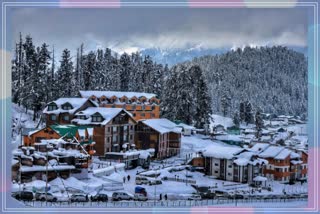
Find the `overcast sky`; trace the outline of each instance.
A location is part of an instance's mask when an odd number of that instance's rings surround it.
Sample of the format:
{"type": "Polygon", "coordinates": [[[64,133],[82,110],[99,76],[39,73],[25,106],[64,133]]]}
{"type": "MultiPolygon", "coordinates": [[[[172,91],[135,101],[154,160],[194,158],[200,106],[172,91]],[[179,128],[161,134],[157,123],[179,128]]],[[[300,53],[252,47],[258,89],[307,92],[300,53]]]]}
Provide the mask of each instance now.
{"type": "Polygon", "coordinates": [[[24,8],[12,10],[13,34],[16,39],[19,33],[30,34],[37,44],[45,42],[56,47],[60,51],[64,48],[68,48],[74,51],[83,41],[86,50],[109,47],[118,52],[131,52],[141,49],[157,47],[162,49],[183,48],[188,48],[196,46],[201,46],[205,48],[223,48],[242,47],[246,45],[282,45],[306,48],[307,38],[307,11],[301,8],[281,9],[190,9],[186,8],[174,9],[135,9],[131,8],[109,9],[46,9],[24,8]]]}

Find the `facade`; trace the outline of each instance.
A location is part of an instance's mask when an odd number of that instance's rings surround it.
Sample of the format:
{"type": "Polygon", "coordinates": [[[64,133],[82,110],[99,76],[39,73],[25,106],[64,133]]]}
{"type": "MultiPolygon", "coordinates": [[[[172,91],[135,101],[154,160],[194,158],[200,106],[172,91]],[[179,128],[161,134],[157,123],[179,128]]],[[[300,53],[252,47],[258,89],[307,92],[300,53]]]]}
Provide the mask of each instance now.
{"type": "Polygon", "coordinates": [[[160,159],[180,154],[181,142],[181,128],[176,128],[176,124],[166,119],[150,119],[148,120],[142,120],[138,121],[136,128],[136,132],[135,143],[137,149],[147,149],[151,148],[155,149],[155,158],[160,159]]]}
{"type": "Polygon", "coordinates": [[[122,108],[130,112],[135,120],[145,119],[160,118],[160,101],[155,94],[148,93],[132,92],[107,91],[80,91],[81,98],[86,98],[98,103],[100,107],[113,108],[122,108]]]}
{"type": "Polygon", "coordinates": [[[76,125],[89,125],[93,127],[93,140],[95,144],[96,155],[103,156],[108,152],[116,152],[125,151],[135,146],[134,143],[134,127],[136,122],[133,118],[130,113],[123,109],[119,108],[110,108],[94,107],[90,107],[82,111],[77,112],[75,115],[75,119],[72,120],[72,123],[76,125]]]}
{"type": "Polygon", "coordinates": [[[46,119],[46,125],[48,126],[58,124],[71,124],[71,121],[74,117],[75,113],[76,113],[89,107],[96,107],[97,105],[93,102],[87,99],[83,98],[60,98],[58,99],[47,104],[47,105],[43,111],[44,114],[46,119]]]}
{"type": "Polygon", "coordinates": [[[308,155],[303,151],[294,151],[290,149],[280,146],[269,145],[269,144],[258,143],[252,148],[254,149],[260,146],[261,147],[260,152],[258,156],[267,160],[268,160],[268,164],[264,166],[263,170],[263,174],[270,180],[275,180],[285,182],[293,181],[298,180],[303,180],[307,178],[307,159],[308,155]]]}
{"type": "Polygon", "coordinates": [[[36,143],[40,143],[42,139],[57,139],[61,137],[61,135],[51,128],[49,127],[48,127],[41,129],[37,130],[35,129],[31,130],[29,129],[25,129],[22,131],[23,145],[26,146],[32,146],[36,143]]]}

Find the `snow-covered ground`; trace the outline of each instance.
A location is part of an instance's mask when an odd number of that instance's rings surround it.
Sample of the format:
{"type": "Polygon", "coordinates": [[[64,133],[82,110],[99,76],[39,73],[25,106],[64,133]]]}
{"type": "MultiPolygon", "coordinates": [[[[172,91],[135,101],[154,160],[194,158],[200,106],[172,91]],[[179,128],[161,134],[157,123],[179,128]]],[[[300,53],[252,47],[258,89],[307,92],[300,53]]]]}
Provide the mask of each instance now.
{"type": "Polygon", "coordinates": [[[228,127],[232,127],[234,124],[232,119],[228,117],[224,117],[219,115],[213,114],[211,116],[213,119],[213,123],[211,120],[210,123],[210,128],[212,131],[212,128],[220,124],[221,125],[223,125],[226,130],[228,127]]]}

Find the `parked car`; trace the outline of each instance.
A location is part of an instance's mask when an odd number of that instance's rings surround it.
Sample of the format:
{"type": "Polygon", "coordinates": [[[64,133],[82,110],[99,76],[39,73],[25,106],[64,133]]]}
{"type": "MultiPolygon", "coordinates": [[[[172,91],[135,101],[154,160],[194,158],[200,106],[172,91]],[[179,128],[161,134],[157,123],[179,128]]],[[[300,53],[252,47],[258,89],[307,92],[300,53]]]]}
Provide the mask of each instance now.
{"type": "Polygon", "coordinates": [[[148,178],[141,176],[137,176],[135,182],[137,185],[148,184],[149,184],[149,182],[148,178]]]}
{"type": "Polygon", "coordinates": [[[188,200],[201,200],[202,199],[200,195],[198,194],[193,194],[186,199],[188,200]]]}
{"type": "Polygon", "coordinates": [[[47,199],[47,201],[54,202],[58,201],[57,200],[57,197],[48,192],[49,193],[41,192],[37,192],[35,195],[35,199],[38,200],[42,201],[46,201],[46,197],[47,199]]]}
{"type": "Polygon", "coordinates": [[[12,197],[13,197],[18,200],[29,201],[33,200],[34,197],[32,192],[28,191],[20,191],[12,193],[12,197]]]}
{"type": "Polygon", "coordinates": [[[133,200],[134,198],[134,197],[125,192],[114,192],[112,195],[112,199],[113,201],[126,200],[133,200]]]}
{"type": "Polygon", "coordinates": [[[134,200],[141,201],[146,201],[149,199],[143,194],[139,193],[135,193],[134,196],[134,200]]]}
{"type": "Polygon", "coordinates": [[[83,194],[73,194],[71,197],[71,202],[88,202],[88,196],[83,194]]]}
{"type": "Polygon", "coordinates": [[[204,199],[214,199],[215,197],[215,193],[210,191],[209,189],[207,192],[200,192],[201,197],[204,199]]]}
{"type": "Polygon", "coordinates": [[[107,202],[108,200],[108,196],[105,194],[100,193],[94,196],[92,196],[91,201],[96,201],[107,202]]]}
{"type": "Polygon", "coordinates": [[[162,181],[158,179],[149,179],[149,180],[148,184],[151,185],[158,185],[162,184],[162,181]]]}
{"type": "Polygon", "coordinates": [[[135,193],[144,194],[142,195],[147,196],[147,193],[145,188],[138,186],[136,186],[135,189],[135,193]]]}

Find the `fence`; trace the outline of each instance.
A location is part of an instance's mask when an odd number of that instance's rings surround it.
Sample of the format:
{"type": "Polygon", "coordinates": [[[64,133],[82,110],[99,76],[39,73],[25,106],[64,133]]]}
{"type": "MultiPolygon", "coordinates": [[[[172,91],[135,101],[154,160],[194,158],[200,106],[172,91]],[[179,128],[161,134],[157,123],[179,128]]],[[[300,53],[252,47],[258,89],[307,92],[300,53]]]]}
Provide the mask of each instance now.
{"type": "Polygon", "coordinates": [[[263,207],[278,207],[280,206],[285,207],[287,202],[293,202],[299,206],[298,202],[305,203],[307,203],[307,197],[301,197],[299,198],[279,198],[261,199],[257,198],[239,199],[221,199],[199,200],[175,200],[159,201],[155,201],[151,200],[143,202],[137,201],[122,201],[94,202],[64,202],[49,202],[33,201],[23,202],[26,206],[31,207],[99,207],[103,208],[128,207],[184,207],[207,206],[237,206],[242,205],[247,206],[249,205],[263,207]]]}
{"type": "Polygon", "coordinates": [[[194,180],[188,179],[174,178],[170,177],[166,177],[161,180],[173,181],[185,183],[196,184],[196,181],[194,180]]]}

